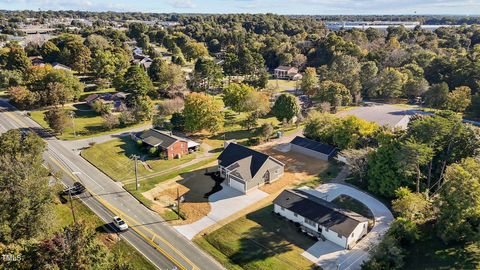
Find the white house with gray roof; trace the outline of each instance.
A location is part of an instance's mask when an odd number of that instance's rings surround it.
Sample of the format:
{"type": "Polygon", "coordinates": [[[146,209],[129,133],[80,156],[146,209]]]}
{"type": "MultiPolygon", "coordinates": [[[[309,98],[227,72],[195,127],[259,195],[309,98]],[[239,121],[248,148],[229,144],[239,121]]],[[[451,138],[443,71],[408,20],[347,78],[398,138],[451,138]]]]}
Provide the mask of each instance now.
{"type": "Polygon", "coordinates": [[[273,201],[274,207],[274,212],[290,220],[299,224],[302,231],[319,239],[328,240],[346,249],[351,249],[368,231],[368,219],[356,213],[340,208],[334,204],[300,189],[293,189],[289,190],[285,190],[273,201]]]}
{"type": "Polygon", "coordinates": [[[252,189],[257,188],[265,184],[270,183],[280,178],[284,172],[284,164],[276,159],[270,156],[251,149],[231,142],[218,157],[218,167],[221,177],[225,178],[226,184],[233,188],[245,193],[252,189]]]}

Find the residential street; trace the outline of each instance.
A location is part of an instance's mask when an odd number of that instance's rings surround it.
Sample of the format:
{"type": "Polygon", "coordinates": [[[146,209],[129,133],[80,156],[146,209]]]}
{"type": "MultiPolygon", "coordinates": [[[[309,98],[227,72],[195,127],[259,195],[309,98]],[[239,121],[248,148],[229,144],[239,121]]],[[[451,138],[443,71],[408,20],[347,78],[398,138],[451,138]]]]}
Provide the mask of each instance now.
{"type": "MultiPolygon", "coordinates": [[[[141,252],[153,261],[152,256],[155,260],[157,267],[164,269],[172,269],[172,263],[181,269],[223,269],[222,266],[169,226],[156,214],[140,203],[119,185],[81,157],[71,149],[70,145],[51,137],[46,139],[48,146],[46,153],[46,162],[54,168],[61,168],[71,178],[78,178],[87,188],[93,196],[84,200],[102,218],[108,220],[109,211],[114,213],[110,218],[115,214],[125,219],[132,229],[129,233],[123,235],[141,252]],[[160,252],[152,253],[152,246],[146,245],[143,239],[151,240],[160,252]],[[140,235],[144,236],[142,240],[138,240],[140,235]],[[163,259],[161,253],[165,254],[163,259]]],[[[0,132],[15,128],[31,128],[42,134],[43,130],[36,122],[22,115],[6,102],[1,99],[0,104],[0,132]]]]}

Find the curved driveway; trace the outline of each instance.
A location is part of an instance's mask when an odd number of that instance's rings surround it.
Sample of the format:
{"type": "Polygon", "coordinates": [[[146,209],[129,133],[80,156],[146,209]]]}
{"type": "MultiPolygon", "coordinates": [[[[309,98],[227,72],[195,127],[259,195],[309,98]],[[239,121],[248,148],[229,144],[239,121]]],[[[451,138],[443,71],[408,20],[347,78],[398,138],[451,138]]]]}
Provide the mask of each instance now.
{"type": "Polygon", "coordinates": [[[370,210],[374,216],[375,223],[371,231],[350,250],[346,250],[328,241],[319,241],[303,253],[302,255],[320,266],[324,269],[360,269],[361,263],[368,258],[368,252],[371,247],[377,244],[381,237],[388,229],[394,218],[389,209],[382,203],[366,193],[348,185],[333,183],[319,185],[315,190],[308,189],[304,190],[314,195],[324,198],[330,202],[340,195],[347,195],[365,204],[370,210]]]}

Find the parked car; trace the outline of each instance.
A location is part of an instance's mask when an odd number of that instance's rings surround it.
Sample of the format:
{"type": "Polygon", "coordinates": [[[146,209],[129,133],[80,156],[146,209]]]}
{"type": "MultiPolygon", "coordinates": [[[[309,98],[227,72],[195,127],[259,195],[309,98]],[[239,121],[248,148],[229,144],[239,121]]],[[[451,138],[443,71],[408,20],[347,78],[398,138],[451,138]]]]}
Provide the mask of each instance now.
{"type": "Polygon", "coordinates": [[[113,222],[116,228],[120,231],[126,231],[128,228],[128,226],[125,221],[123,221],[120,217],[116,216],[113,218],[113,222]]]}

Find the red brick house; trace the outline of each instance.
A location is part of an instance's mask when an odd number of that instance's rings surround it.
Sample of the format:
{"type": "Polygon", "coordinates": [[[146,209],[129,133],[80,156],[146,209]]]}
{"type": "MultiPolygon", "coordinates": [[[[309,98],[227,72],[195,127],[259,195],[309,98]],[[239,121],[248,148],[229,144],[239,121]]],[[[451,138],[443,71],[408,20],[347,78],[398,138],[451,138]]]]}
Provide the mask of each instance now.
{"type": "Polygon", "coordinates": [[[160,155],[168,159],[180,158],[198,149],[199,144],[189,140],[181,138],[170,133],[154,129],[150,129],[140,134],[138,137],[144,144],[148,146],[157,148],[160,153],[160,155]]]}

